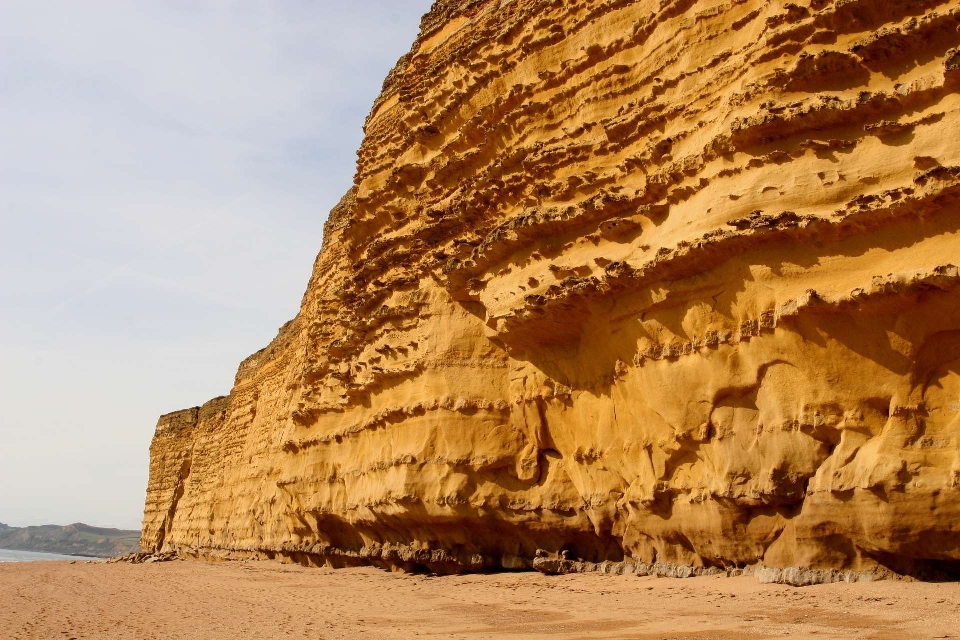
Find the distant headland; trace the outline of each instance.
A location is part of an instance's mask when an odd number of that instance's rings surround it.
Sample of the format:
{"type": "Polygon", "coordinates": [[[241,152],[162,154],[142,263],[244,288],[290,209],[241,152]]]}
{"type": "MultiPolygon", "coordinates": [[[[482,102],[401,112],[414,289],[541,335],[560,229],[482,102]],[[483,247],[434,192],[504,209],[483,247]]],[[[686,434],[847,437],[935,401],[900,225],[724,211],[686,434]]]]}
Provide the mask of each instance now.
{"type": "Polygon", "coordinates": [[[54,525],[31,526],[19,528],[0,523],[0,548],[14,550],[40,552],[93,557],[109,557],[139,551],[140,531],[95,527],[81,523],[76,523],[64,526],[54,525]]]}

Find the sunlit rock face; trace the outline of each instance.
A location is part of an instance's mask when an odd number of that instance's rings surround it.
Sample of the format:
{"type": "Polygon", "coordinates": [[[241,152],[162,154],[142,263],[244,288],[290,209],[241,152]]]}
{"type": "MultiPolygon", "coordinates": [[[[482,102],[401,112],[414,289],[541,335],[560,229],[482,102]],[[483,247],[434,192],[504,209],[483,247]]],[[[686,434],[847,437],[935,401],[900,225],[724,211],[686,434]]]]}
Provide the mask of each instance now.
{"type": "Polygon", "coordinates": [[[229,397],[161,418],[152,448],[142,546],[210,557],[268,556],[315,564],[360,564],[451,571],[530,567],[538,549],[590,562],[621,561],[705,568],[755,565],[855,570],[954,571],[960,564],[960,291],[960,9],[957,0],[469,0],[443,0],[424,17],[420,37],[388,78],[368,118],[354,185],[333,213],[299,312],[271,344],[242,363],[229,397]]]}

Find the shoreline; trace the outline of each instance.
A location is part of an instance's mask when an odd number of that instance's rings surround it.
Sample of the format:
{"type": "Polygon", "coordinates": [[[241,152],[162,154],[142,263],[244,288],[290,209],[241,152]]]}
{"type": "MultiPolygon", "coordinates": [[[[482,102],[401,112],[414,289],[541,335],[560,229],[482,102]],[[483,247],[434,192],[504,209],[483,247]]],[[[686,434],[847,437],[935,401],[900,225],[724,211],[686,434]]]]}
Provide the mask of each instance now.
{"type": "Polygon", "coordinates": [[[57,561],[92,561],[101,562],[106,561],[106,558],[98,556],[91,556],[75,554],[69,554],[22,549],[18,549],[0,548],[0,563],[10,563],[40,561],[54,562],[57,561]],[[8,554],[28,554],[28,556],[47,556],[45,557],[28,557],[20,559],[14,558],[9,559],[5,557],[5,552],[8,554]]]}

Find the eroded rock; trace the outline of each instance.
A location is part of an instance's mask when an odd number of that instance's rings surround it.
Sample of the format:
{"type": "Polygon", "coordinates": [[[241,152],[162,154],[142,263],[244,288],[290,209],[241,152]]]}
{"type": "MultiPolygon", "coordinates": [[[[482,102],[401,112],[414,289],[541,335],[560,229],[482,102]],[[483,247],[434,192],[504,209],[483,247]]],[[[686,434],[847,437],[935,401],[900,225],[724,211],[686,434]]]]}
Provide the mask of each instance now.
{"type": "Polygon", "coordinates": [[[796,585],[869,575],[960,573],[960,151],[957,81],[958,14],[954,1],[722,2],[707,8],[695,2],[449,0],[436,3],[411,50],[391,73],[367,120],[355,183],[333,213],[299,312],[270,345],[241,363],[231,395],[160,419],[154,440],[141,546],[147,551],[219,558],[277,558],[303,563],[445,572],[535,568],[552,573],[587,570],[678,576],[764,567],[760,577],[796,585]]]}

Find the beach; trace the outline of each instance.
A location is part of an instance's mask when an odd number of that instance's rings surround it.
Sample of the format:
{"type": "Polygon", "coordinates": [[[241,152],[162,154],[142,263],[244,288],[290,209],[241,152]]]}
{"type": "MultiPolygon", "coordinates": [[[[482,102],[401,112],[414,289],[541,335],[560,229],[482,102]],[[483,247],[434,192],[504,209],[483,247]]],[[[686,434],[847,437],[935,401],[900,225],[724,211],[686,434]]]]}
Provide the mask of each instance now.
{"type": "Polygon", "coordinates": [[[529,572],[436,577],[390,573],[371,568],[338,570],[312,569],[270,562],[210,563],[180,561],[141,565],[68,562],[7,563],[0,566],[0,637],[16,639],[160,639],[307,638],[311,639],[398,638],[527,638],[744,639],[793,637],[895,639],[960,637],[960,583],[883,582],[821,585],[801,588],[759,583],[754,577],[709,577],[678,579],[586,574],[551,577],[529,572]]]}

